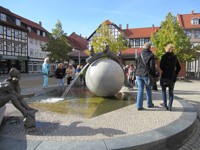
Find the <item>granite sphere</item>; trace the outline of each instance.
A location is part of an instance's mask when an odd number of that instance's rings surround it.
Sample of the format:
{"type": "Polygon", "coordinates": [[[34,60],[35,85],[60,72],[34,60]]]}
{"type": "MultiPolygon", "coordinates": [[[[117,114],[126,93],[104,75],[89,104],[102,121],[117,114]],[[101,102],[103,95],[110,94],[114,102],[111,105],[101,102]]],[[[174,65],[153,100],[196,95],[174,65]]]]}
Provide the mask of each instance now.
{"type": "Polygon", "coordinates": [[[124,73],[122,68],[118,63],[113,60],[109,59],[99,59],[95,61],[89,66],[89,67],[86,73],[86,83],[88,88],[94,95],[102,97],[109,97],[113,96],[119,92],[122,87],[124,83],[124,73]]]}

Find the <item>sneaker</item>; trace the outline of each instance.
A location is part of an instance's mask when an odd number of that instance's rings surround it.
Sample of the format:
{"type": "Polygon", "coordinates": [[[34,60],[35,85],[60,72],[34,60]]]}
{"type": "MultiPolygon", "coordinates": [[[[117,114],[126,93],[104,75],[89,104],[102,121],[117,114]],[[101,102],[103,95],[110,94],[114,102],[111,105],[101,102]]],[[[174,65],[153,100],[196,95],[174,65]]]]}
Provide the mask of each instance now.
{"type": "Polygon", "coordinates": [[[142,108],[137,108],[139,111],[144,109],[142,108]]]}
{"type": "Polygon", "coordinates": [[[147,107],[150,108],[154,107],[154,104],[153,104],[150,106],[147,107]]]}
{"type": "Polygon", "coordinates": [[[163,103],[159,104],[164,107],[167,107],[167,105],[163,103]]]}

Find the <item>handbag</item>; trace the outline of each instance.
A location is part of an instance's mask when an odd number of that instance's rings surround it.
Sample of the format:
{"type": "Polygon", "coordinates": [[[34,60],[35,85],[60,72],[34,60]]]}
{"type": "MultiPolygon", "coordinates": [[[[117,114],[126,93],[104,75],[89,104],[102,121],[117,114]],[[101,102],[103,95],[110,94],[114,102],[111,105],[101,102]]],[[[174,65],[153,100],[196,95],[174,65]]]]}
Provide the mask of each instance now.
{"type": "Polygon", "coordinates": [[[162,86],[169,87],[171,85],[172,81],[171,79],[161,78],[160,81],[160,85],[162,86]]]}
{"type": "MultiPolygon", "coordinates": [[[[148,83],[146,83],[150,86],[151,86],[155,85],[158,79],[158,78],[153,76],[150,72],[150,69],[148,69],[148,83]]],[[[141,52],[141,56],[143,63],[147,69],[147,67],[143,57],[143,56],[141,52]]]]}
{"type": "MultiPolygon", "coordinates": [[[[161,78],[160,81],[160,85],[166,87],[170,87],[170,86],[172,82],[172,80],[174,78],[176,78],[176,75],[174,70],[172,77],[172,79],[169,79],[165,78],[161,78]]],[[[175,62],[175,67],[176,65],[176,60],[175,62]]]]}

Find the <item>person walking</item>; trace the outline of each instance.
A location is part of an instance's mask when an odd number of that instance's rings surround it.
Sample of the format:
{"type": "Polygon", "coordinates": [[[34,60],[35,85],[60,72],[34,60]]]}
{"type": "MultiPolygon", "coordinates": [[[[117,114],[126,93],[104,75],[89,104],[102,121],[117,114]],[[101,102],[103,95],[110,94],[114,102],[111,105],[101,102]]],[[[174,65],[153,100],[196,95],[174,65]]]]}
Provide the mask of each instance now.
{"type": "Polygon", "coordinates": [[[166,53],[162,56],[160,64],[160,68],[162,71],[161,76],[161,80],[164,79],[170,79],[172,81],[170,85],[169,86],[169,102],[167,107],[166,87],[167,86],[160,86],[162,87],[162,91],[163,103],[160,105],[166,107],[167,111],[169,108],[170,112],[172,110],[173,96],[173,92],[176,80],[177,80],[178,73],[180,72],[181,68],[181,67],[177,58],[175,54],[174,56],[173,50],[174,52],[174,46],[172,44],[168,44],[166,48],[166,53]]]}
{"type": "Polygon", "coordinates": [[[68,86],[70,84],[73,74],[72,66],[70,64],[66,70],[67,84],[68,86]]]}
{"type": "Polygon", "coordinates": [[[61,83],[64,88],[64,79],[63,81],[64,74],[63,70],[62,65],[63,64],[59,63],[55,73],[58,83],[59,88],[61,83]]]}
{"type": "Polygon", "coordinates": [[[44,79],[43,88],[47,88],[48,86],[47,87],[48,83],[48,77],[50,69],[49,60],[49,58],[45,58],[44,62],[42,66],[42,73],[44,77],[44,79]]]}
{"type": "Polygon", "coordinates": [[[143,99],[144,85],[146,85],[146,89],[147,103],[147,107],[154,107],[154,105],[152,101],[152,94],[151,87],[152,86],[148,85],[148,76],[149,70],[154,77],[155,75],[155,63],[154,54],[151,52],[150,47],[151,49],[151,43],[147,42],[146,44],[145,42],[144,48],[141,53],[138,57],[136,61],[136,83],[138,87],[137,100],[137,105],[136,105],[138,110],[142,110],[143,108],[143,99]],[[144,62],[143,62],[142,57],[143,55],[144,62]],[[145,61],[146,64],[144,64],[145,61]]]}

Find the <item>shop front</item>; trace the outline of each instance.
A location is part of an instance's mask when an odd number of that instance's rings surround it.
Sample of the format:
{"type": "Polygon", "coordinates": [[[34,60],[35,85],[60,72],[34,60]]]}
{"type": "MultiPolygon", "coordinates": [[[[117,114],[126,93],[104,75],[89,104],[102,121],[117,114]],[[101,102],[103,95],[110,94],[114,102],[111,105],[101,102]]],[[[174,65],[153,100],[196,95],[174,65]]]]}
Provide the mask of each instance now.
{"type": "Polygon", "coordinates": [[[2,55],[4,56],[0,56],[0,74],[8,74],[10,69],[13,67],[15,67],[17,69],[22,73],[28,73],[28,57],[20,56],[8,56],[2,55]]]}

